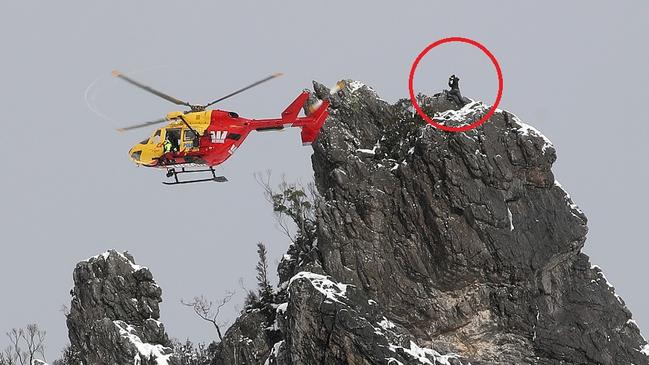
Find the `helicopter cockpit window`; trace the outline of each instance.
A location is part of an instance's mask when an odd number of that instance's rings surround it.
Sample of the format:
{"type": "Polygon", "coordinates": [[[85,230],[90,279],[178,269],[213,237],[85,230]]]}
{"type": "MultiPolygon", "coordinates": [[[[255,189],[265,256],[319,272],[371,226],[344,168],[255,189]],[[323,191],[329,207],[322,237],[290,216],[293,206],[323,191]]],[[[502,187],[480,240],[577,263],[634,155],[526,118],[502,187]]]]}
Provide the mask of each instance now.
{"type": "Polygon", "coordinates": [[[196,135],[193,131],[189,130],[185,130],[184,133],[184,141],[192,141],[195,139],[196,135]]]}
{"type": "Polygon", "coordinates": [[[199,147],[199,139],[197,135],[194,131],[190,130],[185,130],[184,133],[183,139],[185,147],[186,148],[192,148],[199,147]]]}
{"type": "Polygon", "coordinates": [[[155,134],[150,138],[149,143],[154,144],[159,144],[161,140],[161,130],[156,130],[155,134]]]}

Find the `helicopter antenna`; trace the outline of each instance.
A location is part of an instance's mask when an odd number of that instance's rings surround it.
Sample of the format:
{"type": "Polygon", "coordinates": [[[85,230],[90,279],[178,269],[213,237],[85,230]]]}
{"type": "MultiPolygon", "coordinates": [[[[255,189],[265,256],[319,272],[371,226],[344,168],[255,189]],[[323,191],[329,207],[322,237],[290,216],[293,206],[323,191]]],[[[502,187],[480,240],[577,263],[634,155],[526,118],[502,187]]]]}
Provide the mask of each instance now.
{"type": "Polygon", "coordinates": [[[137,87],[155,95],[177,105],[181,105],[189,107],[193,110],[197,107],[185,101],[181,100],[152,88],[139,82],[134,80],[119,71],[115,70],[112,71],[112,75],[121,79],[137,87]]]}
{"type": "Polygon", "coordinates": [[[283,73],[279,72],[281,73],[276,73],[269,76],[265,78],[255,82],[247,86],[233,92],[227,95],[213,101],[201,107],[204,109],[221,101],[227,99],[240,93],[247,90],[259,85],[272,79],[283,75],[283,73]]]}

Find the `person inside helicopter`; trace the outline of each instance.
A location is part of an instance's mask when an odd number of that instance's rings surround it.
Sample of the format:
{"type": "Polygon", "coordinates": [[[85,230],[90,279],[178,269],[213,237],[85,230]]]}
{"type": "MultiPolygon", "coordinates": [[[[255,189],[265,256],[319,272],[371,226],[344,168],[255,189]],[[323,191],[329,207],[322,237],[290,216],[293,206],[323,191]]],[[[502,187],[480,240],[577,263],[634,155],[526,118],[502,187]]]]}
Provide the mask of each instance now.
{"type": "Polygon", "coordinates": [[[165,153],[168,152],[179,152],[180,148],[179,144],[180,138],[180,129],[166,129],[166,136],[165,140],[164,149],[165,153]]]}
{"type": "Polygon", "coordinates": [[[168,138],[164,140],[163,147],[163,153],[167,154],[165,153],[171,152],[172,148],[172,144],[170,140],[168,138]]]}

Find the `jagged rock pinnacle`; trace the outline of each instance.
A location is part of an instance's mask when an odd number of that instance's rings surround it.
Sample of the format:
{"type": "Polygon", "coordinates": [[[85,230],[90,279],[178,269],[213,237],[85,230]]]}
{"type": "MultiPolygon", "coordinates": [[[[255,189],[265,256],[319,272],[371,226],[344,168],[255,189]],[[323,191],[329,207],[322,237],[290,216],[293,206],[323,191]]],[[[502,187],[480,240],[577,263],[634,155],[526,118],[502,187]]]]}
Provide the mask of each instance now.
{"type": "Polygon", "coordinates": [[[159,365],[176,363],[171,357],[171,345],[162,323],[158,321],[160,316],[159,307],[162,291],[155,282],[149,269],[135,264],[133,257],[127,253],[122,254],[113,249],[77,264],[73,274],[74,284],[70,312],[67,318],[71,348],[77,353],[84,364],[129,364],[138,365],[155,364],[159,365]]]}
{"type": "MultiPolygon", "coordinates": [[[[538,131],[509,112],[499,110],[480,128],[460,133],[442,132],[423,122],[406,99],[390,104],[380,99],[375,91],[359,82],[348,80],[344,88],[333,94],[321,84],[313,83],[318,97],[331,99],[330,115],[313,147],[312,165],[320,198],[317,204],[317,239],[302,246],[294,244],[280,266],[281,290],[286,301],[277,305],[275,322],[257,325],[278,327],[282,336],[267,339],[263,346],[246,345],[245,339],[221,345],[222,355],[214,364],[229,364],[242,348],[255,355],[246,361],[256,364],[542,364],[649,364],[649,348],[622,300],[582,250],[588,229],[586,217],[555,178],[551,168],[557,157],[554,145],[538,131]]],[[[485,113],[489,106],[473,100],[460,109],[442,94],[417,96],[423,109],[438,120],[451,125],[469,124],[485,113]]],[[[245,312],[226,335],[229,340],[241,332],[238,327],[253,315],[245,312]]]]}

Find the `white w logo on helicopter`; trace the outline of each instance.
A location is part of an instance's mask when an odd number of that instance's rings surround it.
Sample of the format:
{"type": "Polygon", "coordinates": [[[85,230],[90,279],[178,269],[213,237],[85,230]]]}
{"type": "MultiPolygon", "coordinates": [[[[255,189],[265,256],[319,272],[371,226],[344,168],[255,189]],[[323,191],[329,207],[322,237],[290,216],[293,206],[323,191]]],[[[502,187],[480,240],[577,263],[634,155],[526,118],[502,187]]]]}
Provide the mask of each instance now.
{"type": "Polygon", "coordinates": [[[210,131],[211,142],[214,143],[224,143],[228,132],[226,131],[210,131]]]}

